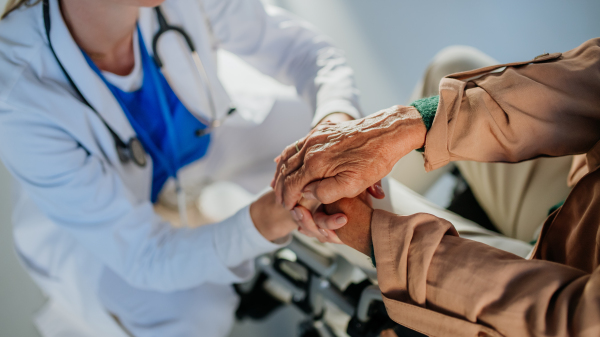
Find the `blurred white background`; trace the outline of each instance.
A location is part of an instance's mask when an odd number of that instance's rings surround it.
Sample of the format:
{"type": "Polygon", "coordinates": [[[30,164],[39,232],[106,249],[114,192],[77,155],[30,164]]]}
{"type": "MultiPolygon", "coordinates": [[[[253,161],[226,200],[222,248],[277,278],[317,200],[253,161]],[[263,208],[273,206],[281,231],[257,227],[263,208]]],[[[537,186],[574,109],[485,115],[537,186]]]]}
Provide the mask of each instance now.
{"type": "MultiPolygon", "coordinates": [[[[458,44],[474,46],[502,62],[530,59],[544,52],[566,51],[593,37],[600,36],[600,0],[566,1],[562,0],[494,1],[460,0],[451,1],[437,0],[424,1],[386,0],[369,1],[361,0],[268,0],[268,2],[285,8],[312,22],[337,42],[346,52],[349,63],[354,67],[359,87],[362,93],[362,104],[367,114],[395,104],[404,104],[432,57],[443,47],[458,44]]],[[[33,337],[37,335],[31,321],[32,314],[43,304],[43,297],[20,267],[14,255],[11,236],[10,207],[10,179],[5,169],[0,165],[0,337],[33,337]]],[[[235,329],[234,336],[292,336],[295,329],[290,323],[298,314],[288,310],[277,314],[268,326],[246,325],[235,329]]],[[[423,194],[428,186],[420,177],[424,174],[417,154],[402,161],[396,171],[396,178],[423,194]]],[[[4,7],[5,0],[0,0],[0,8],[4,7]]]]}

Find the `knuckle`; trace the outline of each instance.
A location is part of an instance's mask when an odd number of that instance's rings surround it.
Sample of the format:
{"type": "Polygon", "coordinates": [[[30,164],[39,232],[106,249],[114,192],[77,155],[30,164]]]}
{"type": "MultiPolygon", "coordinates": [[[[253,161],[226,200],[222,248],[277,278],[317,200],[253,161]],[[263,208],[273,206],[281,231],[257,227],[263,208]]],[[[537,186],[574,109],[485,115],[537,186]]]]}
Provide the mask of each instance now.
{"type": "Polygon", "coordinates": [[[320,220],[317,224],[319,228],[328,229],[330,228],[331,223],[332,222],[325,219],[320,219],[320,220]]]}
{"type": "Polygon", "coordinates": [[[314,191],[315,197],[324,204],[330,204],[334,202],[336,200],[332,200],[332,198],[329,192],[325,189],[320,186],[317,186],[314,191]]]}
{"type": "Polygon", "coordinates": [[[315,197],[320,201],[325,204],[327,204],[327,202],[324,202],[323,196],[324,197],[323,189],[319,187],[319,184],[316,185],[313,191],[315,197]]]}
{"type": "Polygon", "coordinates": [[[307,229],[308,229],[312,232],[318,232],[317,226],[312,222],[307,222],[306,225],[307,229]]]}

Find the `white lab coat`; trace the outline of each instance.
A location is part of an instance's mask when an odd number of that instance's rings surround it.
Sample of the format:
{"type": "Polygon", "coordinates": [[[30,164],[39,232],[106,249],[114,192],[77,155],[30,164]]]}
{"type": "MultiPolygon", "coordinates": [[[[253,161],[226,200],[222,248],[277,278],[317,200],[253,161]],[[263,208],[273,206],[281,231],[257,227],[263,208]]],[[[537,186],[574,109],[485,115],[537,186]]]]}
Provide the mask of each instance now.
{"type": "MultiPolygon", "coordinates": [[[[227,284],[244,280],[253,272],[252,258],[278,246],[263,239],[253,226],[247,207],[225,221],[195,229],[175,229],[155,214],[149,198],[152,178],[152,161],[144,168],[119,162],[112,136],[96,114],[78,99],[51,52],[46,38],[41,4],[15,11],[0,23],[0,158],[14,177],[14,204],[13,219],[16,248],[24,266],[52,301],[52,307],[66,309],[69,324],[82,324],[99,336],[124,336],[123,332],[101,306],[96,296],[100,275],[106,266],[130,284],[140,289],[168,292],[188,289],[204,283],[227,284]]],[[[217,75],[216,50],[222,48],[236,54],[260,71],[296,88],[299,93],[315,111],[314,122],[333,112],[340,111],[359,118],[357,95],[351,71],[337,49],[305,23],[278,9],[267,9],[257,0],[167,0],[163,5],[163,12],[171,24],[182,26],[192,38],[213,87],[217,114],[222,115],[228,110],[230,99],[217,75]]],[[[57,0],[50,0],[51,38],[56,54],[85,98],[123,140],[129,140],[135,133],[115,98],[88,65],[62,19],[57,0]]],[[[176,35],[165,35],[158,46],[164,65],[163,71],[175,93],[193,114],[210,117],[203,81],[196,73],[186,45],[176,35]]],[[[256,104],[239,102],[239,113],[226,121],[226,126],[233,127],[262,123],[272,105],[264,95],[256,104]]],[[[139,25],[148,50],[158,25],[153,10],[144,7],[140,10],[139,25]]],[[[60,319],[58,313],[45,320],[60,319]]],[[[228,142],[217,136],[213,142],[228,142]]],[[[228,165],[236,165],[231,157],[228,165]]]]}

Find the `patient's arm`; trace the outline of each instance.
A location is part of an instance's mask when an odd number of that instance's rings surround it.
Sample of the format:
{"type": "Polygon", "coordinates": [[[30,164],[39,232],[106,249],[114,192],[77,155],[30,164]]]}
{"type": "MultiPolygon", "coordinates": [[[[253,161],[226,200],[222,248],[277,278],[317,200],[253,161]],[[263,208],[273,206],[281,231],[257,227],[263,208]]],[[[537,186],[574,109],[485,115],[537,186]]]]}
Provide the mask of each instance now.
{"type": "Polygon", "coordinates": [[[332,204],[324,205],[324,209],[326,214],[344,213],[348,219],[348,223],[344,226],[334,231],[341,241],[345,244],[365,254],[370,256],[372,244],[371,231],[371,221],[373,210],[369,194],[366,191],[354,198],[344,198],[332,204]]]}
{"type": "Polygon", "coordinates": [[[598,302],[600,298],[600,267],[590,273],[552,262],[537,260],[526,260],[514,255],[477,242],[461,238],[449,222],[429,214],[420,213],[408,216],[397,215],[380,210],[372,210],[368,203],[359,197],[351,199],[344,199],[324,207],[327,213],[342,212],[348,217],[348,224],[336,231],[342,242],[369,256],[372,244],[377,262],[378,279],[388,314],[397,323],[429,335],[457,335],[465,331],[472,331],[474,336],[481,335],[499,336],[498,330],[505,336],[598,336],[600,332],[598,302]]]}

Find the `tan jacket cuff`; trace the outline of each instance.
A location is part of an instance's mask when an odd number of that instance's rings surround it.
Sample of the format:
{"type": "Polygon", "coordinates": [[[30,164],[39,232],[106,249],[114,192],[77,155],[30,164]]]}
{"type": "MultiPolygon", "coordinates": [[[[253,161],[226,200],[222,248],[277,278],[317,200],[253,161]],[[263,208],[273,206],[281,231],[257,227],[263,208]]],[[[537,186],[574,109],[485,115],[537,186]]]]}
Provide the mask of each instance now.
{"type": "Polygon", "coordinates": [[[429,264],[442,237],[447,234],[459,236],[453,226],[447,221],[436,217],[430,214],[420,213],[408,216],[401,216],[380,210],[375,210],[372,217],[371,228],[374,252],[377,263],[378,277],[380,288],[383,294],[398,300],[416,304],[421,306],[425,306],[427,275],[429,264]]]}
{"type": "Polygon", "coordinates": [[[454,123],[454,117],[458,115],[466,82],[448,78],[444,78],[440,83],[440,98],[436,114],[431,128],[428,132],[426,138],[424,155],[425,163],[425,168],[427,172],[434,170],[448,164],[451,160],[451,155],[449,150],[452,133],[452,127],[454,123]]]}
{"type": "Polygon", "coordinates": [[[461,319],[435,312],[427,308],[426,296],[427,276],[433,255],[441,240],[446,235],[459,235],[449,222],[429,214],[422,213],[409,216],[400,216],[380,210],[375,210],[372,217],[371,229],[374,251],[377,261],[377,271],[379,284],[388,315],[397,323],[424,334],[435,337],[456,336],[503,336],[489,328],[461,319]]]}

